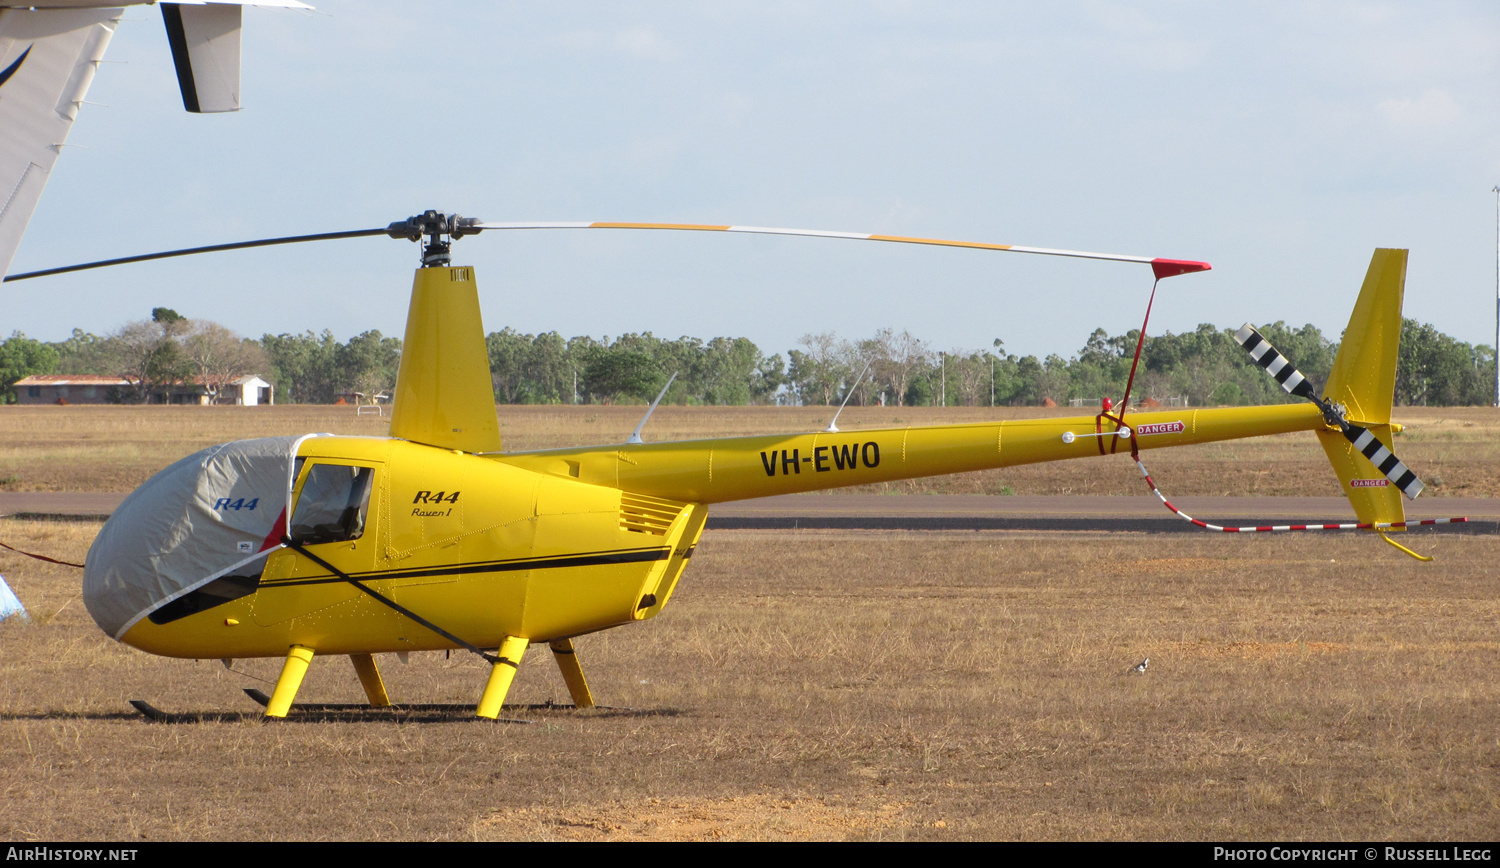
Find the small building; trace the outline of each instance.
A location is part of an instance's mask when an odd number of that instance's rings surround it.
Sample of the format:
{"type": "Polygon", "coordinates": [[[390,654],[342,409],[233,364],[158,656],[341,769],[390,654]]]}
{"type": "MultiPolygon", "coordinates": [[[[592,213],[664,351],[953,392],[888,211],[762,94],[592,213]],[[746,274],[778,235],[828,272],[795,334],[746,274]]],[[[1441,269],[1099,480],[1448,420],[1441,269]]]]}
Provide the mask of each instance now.
{"type": "Polygon", "coordinates": [[[202,376],[153,389],[148,402],[154,404],[193,405],[230,405],[259,406],[273,404],[274,390],[269,382],[255,375],[247,375],[232,381],[221,388],[217,395],[210,395],[208,386],[202,376]]]}
{"type": "MultiPolygon", "coordinates": [[[[19,404],[95,404],[131,402],[135,398],[136,381],[116,376],[78,374],[74,375],[32,375],[17,381],[15,385],[19,404]]],[[[270,383],[255,375],[247,375],[225,386],[212,401],[208,389],[200,377],[154,388],[145,403],[181,405],[205,405],[209,404],[258,406],[274,404],[274,390],[270,383]]]]}
{"type": "Polygon", "coordinates": [[[238,379],[223,389],[214,403],[252,406],[274,405],[274,389],[270,383],[255,375],[249,375],[238,379]]]}
{"type": "Polygon", "coordinates": [[[59,375],[33,375],[22,378],[14,384],[19,404],[104,404],[119,400],[118,395],[134,390],[134,382],[124,377],[104,375],[79,374],[59,375]]]}

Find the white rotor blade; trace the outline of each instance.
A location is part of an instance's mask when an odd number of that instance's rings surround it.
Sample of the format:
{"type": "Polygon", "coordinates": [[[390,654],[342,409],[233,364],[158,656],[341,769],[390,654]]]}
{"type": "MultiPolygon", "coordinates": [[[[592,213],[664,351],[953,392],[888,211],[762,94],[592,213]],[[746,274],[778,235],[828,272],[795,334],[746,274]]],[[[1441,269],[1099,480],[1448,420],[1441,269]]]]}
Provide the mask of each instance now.
{"type": "Polygon", "coordinates": [[[585,229],[629,229],[721,232],[829,238],[992,250],[1066,257],[1150,264],[1157,278],[1208,270],[1212,267],[1205,262],[989,243],[874,234],[786,228],[701,224],[607,222],[478,222],[471,228],[485,230],[585,229]]]}

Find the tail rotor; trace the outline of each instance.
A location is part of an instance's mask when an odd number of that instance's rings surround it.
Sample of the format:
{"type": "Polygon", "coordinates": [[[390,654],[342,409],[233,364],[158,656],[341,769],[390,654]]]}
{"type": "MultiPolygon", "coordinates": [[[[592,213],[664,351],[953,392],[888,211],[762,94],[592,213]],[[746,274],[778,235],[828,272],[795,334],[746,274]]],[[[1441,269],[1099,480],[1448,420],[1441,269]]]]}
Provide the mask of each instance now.
{"type": "Polygon", "coordinates": [[[1415,499],[1424,489],[1423,483],[1380,439],[1366,427],[1348,421],[1346,408],[1328,398],[1318,396],[1311,382],[1255,328],[1247,323],[1235,335],[1236,339],[1259,365],[1275,379],[1287,393],[1310,401],[1319,407],[1329,425],[1337,427],[1345,438],[1409,499],[1415,499]]]}

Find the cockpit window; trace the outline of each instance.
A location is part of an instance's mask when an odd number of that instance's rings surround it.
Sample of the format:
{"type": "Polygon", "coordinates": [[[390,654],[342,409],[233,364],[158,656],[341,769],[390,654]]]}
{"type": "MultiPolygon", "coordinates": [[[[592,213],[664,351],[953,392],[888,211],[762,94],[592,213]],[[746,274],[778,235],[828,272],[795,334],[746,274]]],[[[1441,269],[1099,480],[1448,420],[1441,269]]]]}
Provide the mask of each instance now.
{"type": "Polygon", "coordinates": [[[290,530],[292,538],[303,545],[354,540],[364,533],[374,469],[367,467],[314,463],[308,468],[294,512],[290,530]]]}

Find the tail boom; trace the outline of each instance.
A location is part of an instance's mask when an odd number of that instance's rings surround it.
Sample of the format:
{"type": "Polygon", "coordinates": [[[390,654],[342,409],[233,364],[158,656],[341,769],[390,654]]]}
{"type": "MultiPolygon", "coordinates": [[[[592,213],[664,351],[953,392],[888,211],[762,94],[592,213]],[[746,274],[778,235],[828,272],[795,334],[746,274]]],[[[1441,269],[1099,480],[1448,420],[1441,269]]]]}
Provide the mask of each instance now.
{"type": "MultiPolygon", "coordinates": [[[[1099,441],[1104,440],[1104,453],[1129,451],[1128,438],[1114,434],[1115,424],[1108,423],[1100,438],[1095,416],[1087,416],[956,425],[910,427],[735,438],[505,454],[495,460],[642,494],[687,502],[713,503],[1068,459],[1101,456],[1099,441]]],[[[1298,404],[1240,408],[1194,409],[1130,414],[1125,418],[1141,450],[1319,429],[1326,424],[1316,406],[1298,404]]]]}

